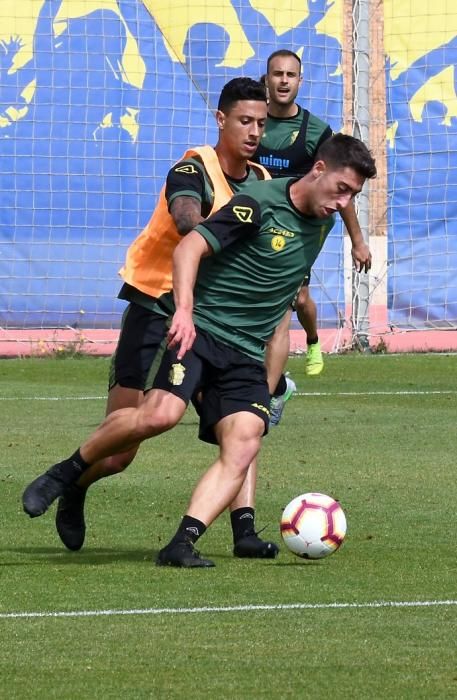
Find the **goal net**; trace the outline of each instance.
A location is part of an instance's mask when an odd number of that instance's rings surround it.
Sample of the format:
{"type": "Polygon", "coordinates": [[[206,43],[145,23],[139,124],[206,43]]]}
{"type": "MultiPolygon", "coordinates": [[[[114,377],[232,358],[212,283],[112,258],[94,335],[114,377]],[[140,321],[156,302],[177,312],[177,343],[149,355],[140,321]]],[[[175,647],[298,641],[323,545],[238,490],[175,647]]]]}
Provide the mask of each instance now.
{"type": "MultiPolygon", "coordinates": [[[[78,2],[2,2],[0,142],[3,154],[0,163],[2,181],[0,297],[0,326],[11,329],[68,327],[117,328],[123,305],[116,297],[119,286],[118,272],[127,247],[148,220],[169,167],[191,145],[217,142],[214,113],[222,85],[234,76],[247,75],[259,78],[265,70],[267,55],[284,45],[302,54],[306,72],[299,100],[338,130],[342,122],[342,77],[340,67],[341,45],[336,38],[317,29],[328,13],[327,2],[297,3],[285,11],[261,11],[249,2],[201,3],[110,1],[78,2]]],[[[340,272],[342,251],[341,236],[335,233],[327,245],[325,256],[314,269],[317,288],[322,290],[321,322],[334,323],[342,298],[340,272]]]]}
{"type": "Polygon", "coordinates": [[[441,1],[421,3],[414,11],[414,15],[400,12],[407,7],[403,1],[397,9],[392,2],[386,3],[386,44],[388,59],[386,70],[387,144],[389,178],[388,297],[389,320],[392,325],[404,329],[455,329],[457,325],[457,79],[457,8],[441,1]]]}
{"type": "MultiPolygon", "coordinates": [[[[2,201],[0,212],[0,328],[11,340],[27,329],[97,329],[108,338],[118,329],[124,304],[116,298],[120,285],[118,274],[127,248],[148,220],[169,167],[191,145],[217,142],[214,112],[222,85],[235,76],[259,77],[265,72],[268,54],[285,47],[302,56],[304,73],[298,101],[337,131],[351,123],[344,93],[353,76],[342,68],[353,50],[343,20],[351,15],[351,2],[322,0],[275,2],[271,0],[166,0],[3,0],[0,7],[0,170],[2,201]]],[[[370,281],[370,303],[386,311],[385,328],[447,328],[456,326],[457,189],[455,63],[456,12],[443,2],[434,3],[434,23],[410,18],[403,1],[384,0],[385,46],[389,60],[384,105],[387,110],[388,197],[380,206],[387,210],[387,253],[376,243],[378,269],[370,281]]],[[[352,295],[350,251],[343,243],[341,222],[337,223],[313,269],[311,292],[317,304],[321,329],[350,328],[352,295]]],[[[384,47],[375,47],[381,61],[384,47]]]]}

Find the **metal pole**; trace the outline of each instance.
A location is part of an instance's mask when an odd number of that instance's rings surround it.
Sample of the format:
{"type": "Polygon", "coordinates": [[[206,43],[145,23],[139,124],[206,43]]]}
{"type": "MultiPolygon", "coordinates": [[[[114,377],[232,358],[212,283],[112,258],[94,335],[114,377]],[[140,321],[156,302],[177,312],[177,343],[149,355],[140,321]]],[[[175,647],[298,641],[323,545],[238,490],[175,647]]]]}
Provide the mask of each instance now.
{"type": "MultiPolygon", "coordinates": [[[[370,0],[353,0],[352,11],[353,45],[353,135],[369,146],[370,102],[370,83],[369,60],[370,0]]],[[[360,273],[353,270],[352,277],[352,320],[353,346],[369,352],[369,274],[364,272],[360,273]]],[[[357,198],[356,207],[359,221],[365,242],[369,243],[369,185],[367,180],[362,191],[357,198]]]]}

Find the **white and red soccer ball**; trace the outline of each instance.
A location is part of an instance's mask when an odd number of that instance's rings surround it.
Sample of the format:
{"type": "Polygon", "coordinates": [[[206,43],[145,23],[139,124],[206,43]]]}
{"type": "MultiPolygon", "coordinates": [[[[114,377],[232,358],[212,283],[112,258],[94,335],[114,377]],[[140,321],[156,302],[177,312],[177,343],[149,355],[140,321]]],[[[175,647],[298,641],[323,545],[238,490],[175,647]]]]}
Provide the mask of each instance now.
{"type": "Polygon", "coordinates": [[[347,527],[345,514],[339,502],[327,495],[319,493],[306,493],[295,498],[286,506],[281,517],[280,528],[283,541],[290,550],[299,557],[310,559],[317,559],[325,557],[336,551],[341,545],[345,537],[347,527]]]}

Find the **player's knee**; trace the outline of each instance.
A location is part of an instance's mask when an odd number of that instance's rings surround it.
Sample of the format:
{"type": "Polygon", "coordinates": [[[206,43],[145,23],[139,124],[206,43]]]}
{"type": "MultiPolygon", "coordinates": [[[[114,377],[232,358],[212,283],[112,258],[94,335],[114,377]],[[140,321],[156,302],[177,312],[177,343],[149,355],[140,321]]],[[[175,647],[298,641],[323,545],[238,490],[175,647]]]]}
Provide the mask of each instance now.
{"type": "Polygon", "coordinates": [[[251,463],[256,457],[260,449],[261,440],[261,436],[251,437],[245,444],[243,448],[243,464],[247,463],[246,472],[251,463]]]}
{"type": "Polygon", "coordinates": [[[180,421],[185,409],[184,403],[182,407],[174,405],[170,406],[163,406],[159,409],[148,412],[144,411],[141,419],[139,433],[140,440],[143,440],[171,429],[180,421]]]}
{"type": "Polygon", "coordinates": [[[309,293],[308,287],[302,287],[296,300],[296,304],[295,305],[297,310],[301,309],[306,310],[312,302],[309,293]]]}
{"type": "Polygon", "coordinates": [[[234,477],[238,477],[245,476],[251,463],[257,455],[260,448],[260,436],[256,435],[250,435],[234,440],[229,440],[224,444],[224,448],[222,452],[222,460],[232,473],[234,477]]]}

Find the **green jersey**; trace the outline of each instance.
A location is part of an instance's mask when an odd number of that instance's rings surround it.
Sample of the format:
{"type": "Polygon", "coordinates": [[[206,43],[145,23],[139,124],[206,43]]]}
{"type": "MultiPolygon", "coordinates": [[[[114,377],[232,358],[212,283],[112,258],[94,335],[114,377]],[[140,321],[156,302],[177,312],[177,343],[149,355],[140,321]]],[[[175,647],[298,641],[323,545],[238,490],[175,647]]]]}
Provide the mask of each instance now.
{"type": "MultiPolygon", "coordinates": [[[[303,279],[304,274],[313,264],[333,224],[334,218],[318,219],[305,216],[292,204],[289,192],[293,177],[252,184],[204,222],[195,228],[207,241],[215,254],[201,261],[194,292],[194,321],[196,326],[208,332],[214,337],[256,359],[263,361],[265,344],[271,337],[293,299],[303,279]]],[[[157,311],[168,315],[174,311],[172,293],[161,297],[156,307],[157,311]]]]}
{"type": "Polygon", "coordinates": [[[333,134],[330,126],[311,113],[297,105],[298,111],[295,116],[286,118],[278,118],[268,115],[263,135],[255,155],[254,160],[264,166],[273,177],[297,176],[306,174],[312,168],[319,146],[333,134]]]}
{"type": "MultiPolygon", "coordinates": [[[[214,202],[214,186],[206,170],[203,161],[196,156],[183,159],[171,168],[167,176],[165,193],[168,209],[176,198],[183,196],[195,198],[200,202],[201,214],[205,219],[212,210],[214,202]]],[[[260,169],[246,165],[246,175],[240,179],[236,179],[224,174],[226,181],[233,194],[243,191],[251,183],[259,182],[259,178],[263,177],[260,169]]],[[[124,283],[118,296],[122,299],[135,303],[149,309],[153,308],[156,298],[148,295],[129,284],[124,283]]]]}
{"type": "MultiPolygon", "coordinates": [[[[201,204],[201,213],[204,218],[208,216],[213,206],[214,198],[214,187],[201,159],[197,157],[190,157],[177,163],[169,172],[166,183],[166,197],[169,208],[176,197],[185,196],[193,197],[199,200],[201,204]]],[[[259,181],[259,170],[246,165],[246,175],[240,179],[233,178],[224,173],[227,182],[233,194],[243,191],[245,187],[251,183],[259,181]]]]}

